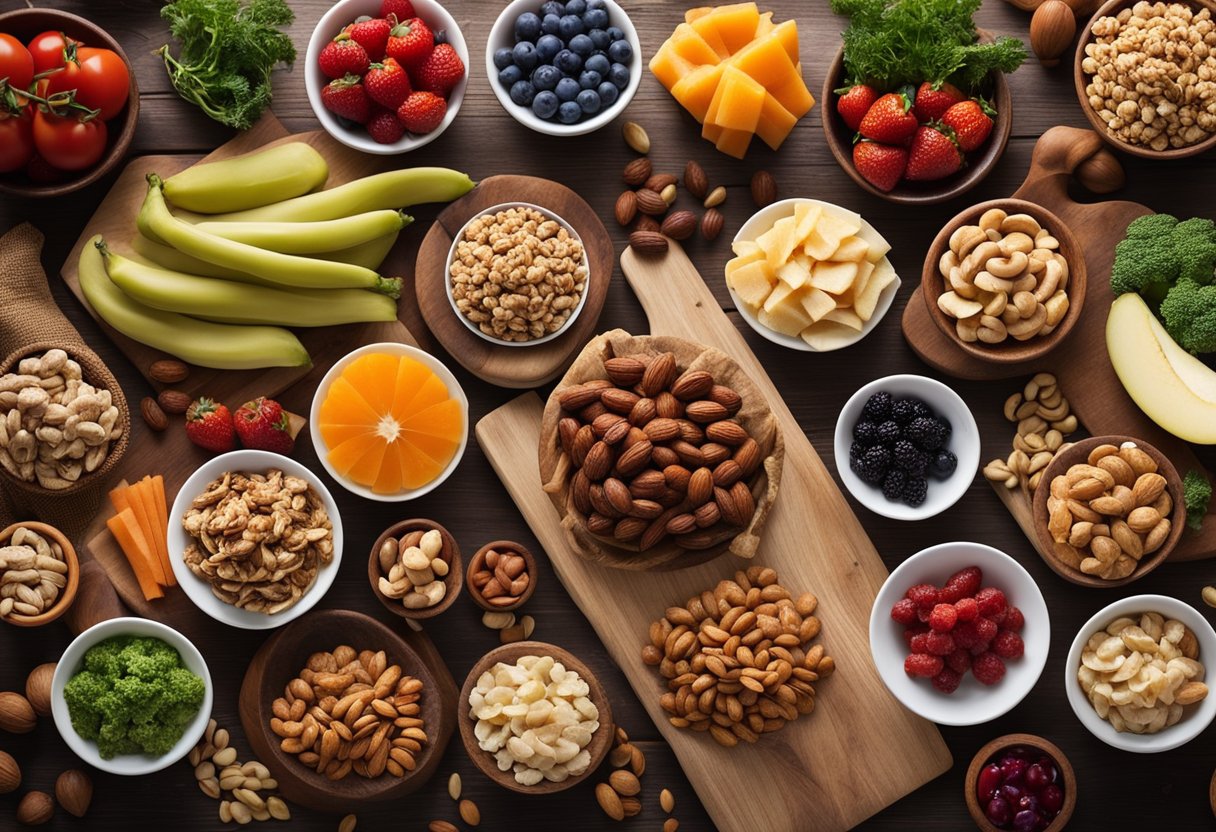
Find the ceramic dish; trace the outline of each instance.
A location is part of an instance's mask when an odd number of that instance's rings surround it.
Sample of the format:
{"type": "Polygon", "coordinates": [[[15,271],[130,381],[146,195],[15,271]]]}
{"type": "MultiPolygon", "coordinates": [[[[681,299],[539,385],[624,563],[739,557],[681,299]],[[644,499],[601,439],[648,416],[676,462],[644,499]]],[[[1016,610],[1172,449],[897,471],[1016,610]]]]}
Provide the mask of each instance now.
{"type": "Polygon", "coordinates": [[[63,561],[67,565],[66,582],[54,604],[39,615],[23,615],[15,612],[1,618],[0,621],[21,627],[38,627],[56,620],[66,612],[75,601],[80,581],[80,569],[77,554],[69,539],[55,527],[35,521],[17,522],[0,531],[0,546],[6,546],[18,528],[24,527],[59,545],[63,554],[63,561]]]}
{"type": "Polygon", "coordinates": [[[339,509],[331,494],[319,477],[302,464],[285,456],[265,451],[241,449],[219,455],[201,465],[183,484],[172,504],[167,538],[170,561],[178,584],[197,607],[215,620],[238,628],[256,630],[276,628],[299,617],[310,609],[326,594],[337,575],[341,561],[344,537],[339,509]],[[321,567],[313,583],[293,606],[272,615],[240,609],[216,597],[209,584],[194,575],[184,561],[184,552],[191,541],[180,520],[187,513],[194,498],[203,492],[208,483],[223,476],[225,472],[264,472],[273,468],[281,469],[286,474],[304,479],[318,494],[331,521],[334,550],[332,562],[321,567]]]}
{"type": "Polygon", "coordinates": [[[409,620],[424,620],[435,617],[450,607],[460,593],[464,578],[461,553],[456,540],[445,527],[432,521],[423,519],[410,519],[393,524],[379,536],[372,547],[368,563],[368,578],[374,595],[387,610],[397,616],[409,620]],[[443,539],[443,553],[447,554],[448,572],[444,577],[445,595],[436,605],[420,609],[405,608],[401,600],[388,597],[379,589],[379,580],[384,575],[379,562],[380,547],[391,538],[399,538],[415,530],[425,532],[431,530],[439,531],[443,539]]]}
{"type": "Polygon", "coordinates": [[[902,704],[922,717],[943,725],[975,725],[996,719],[1018,705],[1037,683],[1046,662],[1050,644],[1049,610],[1032,576],[1010,556],[992,547],[970,542],[952,542],[934,546],[914,554],[893,571],[879,591],[872,610],[869,629],[871,653],[884,684],[902,704]],[[1022,610],[1026,623],[1021,634],[1026,647],[1022,658],[1007,661],[1007,674],[995,685],[987,688],[968,673],[954,694],[945,695],[934,688],[929,679],[909,677],[904,670],[904,661],[909,651],[903,636],[903,627],[890,617],[892,607],[912,585],[927,583],[940,586],[954,573],[973,564],[983,571],[983,585],[1001,588],[1009,603],[1022,610]]]}
{"type": "Polygon", "coordinates": [[[177,631],[156,621],[133,617],[104,620],[84,631],[71,642],[58,661],[52,680],[51,699],[52,714],[57,730],[67,745],[83,762],[105,772],[126,776],[143,775],[162,770],[184,758],[202,737],[211,716],[213,701],[213,685],[206,662],[196,646],[177,631]],[[185,667],[203,680],[205,687],[204,699],[197,713],[173,748],[163,756],[137,755],[119,755],[107,760],[102,758],[95,742],[81,738],[72,726],[69,710],[63,695],[65,685],[81,668],[84,655],[90,648],[107,639],[120,635],[153,637],[161,640],[177,650],[185,667]]]}
{"type": "Polygon", "coordinates": [[[1053,760],[1060,774],[1059,784],[1063,794],[1063,804],[1058,814],[1042,832],[1062,832],[1072,817],[1077,801],[1077,786],[1074,768],[1058,746],[1043,738],[1035,735],[1018,733],[1001,736],[984,745],[974,757],[967,771],[964,785],[966,802],[973,821],[982,832],[1002,832],[1001,828],[994,825],[986,816],[977,792],[979,774],[989,761],[1007,749],[1022,747],[1040,752],[1053,760]]]}

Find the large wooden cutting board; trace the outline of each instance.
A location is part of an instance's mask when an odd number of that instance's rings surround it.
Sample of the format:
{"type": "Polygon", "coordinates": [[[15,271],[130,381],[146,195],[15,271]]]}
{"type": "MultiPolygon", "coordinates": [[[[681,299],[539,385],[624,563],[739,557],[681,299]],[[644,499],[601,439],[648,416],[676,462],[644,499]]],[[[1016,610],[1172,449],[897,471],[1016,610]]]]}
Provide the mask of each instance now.
{"type": "MultiPolygon", "coordinates": [[[[1091,435],[1122,434],[1139,437],[1161,450],[1181,473],[1204,467],[1188,444],[1161,429],[1141,411],[1122,386],[1108,357],[1105,338],[1107,314],[1114,297],[1108,282],[1116,246],[1123,238],[1127,224],[1152,210],[1131,201],[1076,202],[1069,196],[1068,185],[1074,170],[1105,145],[1093,131],[1060,126],[1043,133],[1036,145],[1026,180],[1013,196],[1039,204],[1056,214],[1071,230],[1084,252],[1089,279],[1082,315],[1070,336],[1042,360],[1013,364],[983,362],[962,351],[940,331],[931,318],[920,286],[910,297],[902,321],[904,336],[914,351],[929,364],[947,375],[972,381],[1026,377],[1043,370],[1056,375],[1073,411],[1091,435]]],[[[1216,509],[1216,501],[1200,533],[1185,533],[1169,560],[1184,561],[1216,557],[1216,523],[1211,518],[1216,509]]],[[[1000,482],[992,484],[1032,543],[1038,548],[1028,495],[1006,489],[1000,482]]],[[[1005,457],[1014,431],[1012,425],[1008,437],[1001,437],[995,456],[1005,457]]]]}
{"type": "Polygon", "coordinates": [[[681,248],[674,242],[666,256],[643,259],[626,249],[621,267],[648,315],[652,333],[677,336],[719,348],[736,360],[765,394],[783,429],[787,452],[780,491],[755,562],[773,567],[792,592],[812,591],[819,597],[824,646],[837,661],[838,671],[818,688],[816,712],[753,744],[724,750],[706,736],[672,728],[657,701],[665,689],[658,674],[640,660],[649,622],[673,605],[729,576],[747,562],[729,555],[685,571],[644,573],[601,568],[570,552],[554,507],[541,489],[538,470],[538,436],[543,403],[529,392],[483,418],[475,429],[479,443],[546,551],[562,583],[595,628],[673,750],[716,825],[725,832],[815,832],[848,829],[949,769],[952,757],[934,726],[900,706],[882,684],[869,654],[868,625],[871,605],[888,572],[824,465],[765,372],[681,248]]]}

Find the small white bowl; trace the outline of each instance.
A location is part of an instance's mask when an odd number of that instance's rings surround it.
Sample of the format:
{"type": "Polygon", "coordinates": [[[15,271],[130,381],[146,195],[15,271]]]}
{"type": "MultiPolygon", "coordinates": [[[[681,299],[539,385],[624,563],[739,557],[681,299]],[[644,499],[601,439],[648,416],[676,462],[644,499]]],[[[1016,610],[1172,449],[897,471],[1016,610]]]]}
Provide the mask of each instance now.
{"type": "Polygon", "coordinates": [[[574,228],[565,220],[554,212],[541,206],[525,202],[510,202],[492,206],[471,216],[453,238],[446,261],[445,276],[445,285],[447,297],[454,314],[465,327],[482,339],[497,346],[512,347],[529,347],[549,342],[563,335],[578,317],[586,303],[592,277],[589,260],[582,239],[574,228]],[[524,342],[506,341],[486,334],[458,310],[452,287],[450,269],[457,247],[469,225],[482,216],[507,210],[512,208],[530,208],[557,222],[583,247],[583,257],[587,270],[587,275],[579,302],[560,329],[542,337],[524,342]]]}
{"type": "Polygon", "coordinates": [[[569,125],[542,119],[535,115],[530,107],[521,107],[512,101],[509,92],[498,81],[498,70],[492,57],[499,48],[510,48],[515,46],[514,24],[519,15],[529,11],[537,13],[544,0],[513,0],[502,10],[491,29],[486,46],[486,70],[490,86],[503,108],[521,124],[539,133],[555,136],[578,136],[596,131],[620,115],[632,100],[639,86],[643,72],[642,50],[638,33],[627,13],[613,0],[604,0],[609,14],[609,24],[622,30],[633,51],[633,57],[630,66],[630,81],[614,104],[590,118],[569,125]]]}
{"type": "Polygon", "coordinates": [[[1122,616],[1138,617],[1144,612],[1157,612],[1166,618],[1179,620],[1194,633],[1199,645],[1199,661],[1209,670],[1216,661],[1216,632],[1203,614],[1181,600],[1161,595],[1145,594],[1128,597],[1106,606],[1088,620],[1078,633],[1069,651],[1064,669],[1066,694],[1073,711],[1084,726],[1096,737],[1114,748],[1135,753],[1156,753],[1178,748],[1201,734],[1216,718],[1216,695],[1211,694],[1195,705],[1187,706],[1179,722],[1155,734],[1137,734],[1116,731],[1110,723],[1099,717],[1081,687],[1077,674],[1085,644],[1092,635],[1122,616]]]}
{"type": "Polygon", "coordinates": [[[397,142],[386,144],[376,143],[362,127],[347,128],[322,104],[322,90],[330,81],[321,70],[318,61],[322,49],[347,25],[362,15],[379,17],[380,0],[339,0],[320,19],[309,40],[304,67],[306,92],[312,109],[326,131],[338,141],[350,147],[370,154],[389,155],[404,153],[425,146],[440,136],[453,122],[462,104],[471,69],[467,45],[455,20],[442,4],[433,0],[412,0],[416,13],[433,31],[445,30],[449,42],[465,66],[465,76],[453,89],[447,99],[447,111],[444,119],[436,129],[424,135],[406,134],[397,142]]]}
{"type": "Polygon", "coordinates": [[[965,494],[979,465],[980,443],[978,427],[967,405],[958,394],[945,384],[923,376],[909,374],[884,377],[868,383],[851,396],[839,413],[834,436],[834,453],[838,474],[850,493],[868,509],[881,516],[901,520],[922,520],[938,514],[952,506],[965,494]],[[952,432],[945,447],[956,455],[958,461],[955,472],[946,480],[930,478],[926,501],[917,507],[885,499],[880,487],[867,484],[850,468],[849,457],[853,427],[860,417],[865,403],[871,395],[884,390],[897,398],[911,396],[921,399],[939,416],[944,416],[951,424],[952,432]]]}
{"type": "MultiPolygon", "coordinates": [[[[727,288],[737,311],[754,331],[769,341],[791,349],[807,352],[822,352],[833,351],[853,345],[864,338],[875,329],[888,312],[901,285],[901,280],[897,274],[895,280],[881,291],[872,317],[863,326],[862,330],[847,338],[842,338],[838,344],[829,350],[817,350],[800,337],[786,335],[773,330],[761,323],[756,315],[741,300],[733,288],[727,282],[727,288]]],[[[740,227],[732,242],[753,241],[771,228],[780,219],[793,215],[797,204],[806,204],[841,210],[849,210],[835,204],[816,199],[799,197],[777,201],[759,210],[740,227]]],[[[868,221],[859,217],[863,229],[878,233],[868,221]]]]}
{"type": "Polygon", "coordinates": [[[59,660],[52,678],[51,693],[52,716],[58,731],[69,748],[84,762],[103,771],[120,775],[143,775],[162,770],[184,758],[203,735],[211,715],[214,697],[211,677],[205,661],[199,650],[179,632],[159,622],[135,617],[124,617],[102,621],[84,631],[70,643],[59,660]],[[123,635],[157,637],[177,650],[185,667],[202,678],[205,686],[204,698],[196,715],[186,728],[181,738],[167,754],[159,757],[148,755],[120,755],[107,760],[102,758],[95,742],[81,738],[72,726],[69,710],[63,695],[65,685],[81,668],[84,655],[90,648],[107,639],[123,635]]]}
{"type": "Polygon", "coordinates": [[[215,620],[241,629],[258,630],[276,628],[297,618],[309,610],[326,594],[336,577],[341,560],[344,537],[339,508],[321,478],[297,461],[269,451],[242,449],[222,454],[204,463],[186,480],[177,494],[170,512],[167,539],[171,566],[180,587],[197,607],[215,620]],[[187,512],[193,499],[204,491],[207,484],[229,472],[263,473],[272,468],[280,469],[286,474],[299,477],[307,481],[320,497],[332,524],[334,551],[332,562],[321,567],[314,581],[296,604],[281,612],[270,615],[238,608],[216,597],[209,584],[192,573],[184,561],[184,553],[191,540],[182,526],[181,519],[187,512]]]}
{"type": "Polygon", "coordinates": [[[403,502],[423,496],[439,486],[455,471],[466,449],[468,436],[469,410],[467,398],[460,384],[450,370],[432,355],[418,348],[395,342],[384,342],[366,345],[347,354],[336,362],[318,384],[310,409],[309,424],[310,434],[317,456],[330,476],[348,491],[362,497],[379,502],[403,502]],[[460,443],[451,461],[433,481],[419,488],[391,494],[378,494],[371,489],[353,482],[338,473],[328,461],[328,448],[320,432],[319,413],[330,386],[342,371],[354,360],[368,353],[386,353],[414,358],[438,375],[446,386],[450,396],[459,402],[463,423],[460,443]]]}
{"type": "Polygon", "coordinates": [[[871,654],[884,684],[907,709],[938,724],[959,726],[980,724],[998,718],[1019,704],[1037,682],[1046,663],[1050,645],[1049,611],[1035,580],[1016,560],[995,548],[972,542],[949,542],[925,549],[908,558],[890,574],[878,593],[872,609],[869,628],[871,654]],[[903,636],[904,627],[889,616],[892,608],[911,586],[927,582],[940,587],[954,573],[973,564],[983,571],[983,584],[1003,590],[1008,603],[1022,610],[1026,622],[1021,634],[1026,648],[1022,658],[1006,661],[1006,674],[995,686],[984,686],[969,671],[954,694],[944,694],[934,688],[928,678],[910,678],[903,669],[909,651],[903,636]]]}

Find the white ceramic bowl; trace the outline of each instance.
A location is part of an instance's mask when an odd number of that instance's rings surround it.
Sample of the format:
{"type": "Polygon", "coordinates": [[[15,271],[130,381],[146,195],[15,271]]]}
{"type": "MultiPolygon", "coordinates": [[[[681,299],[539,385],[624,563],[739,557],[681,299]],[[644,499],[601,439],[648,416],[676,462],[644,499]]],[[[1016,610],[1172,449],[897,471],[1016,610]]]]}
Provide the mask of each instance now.
{"type": "MultiPolygon", "coordinates": [[[[753,241],[784,217],[793,216],[796,204],[805,204],[846,210],[835,204],[816,199],[799,197],[781,200],[759,210],[740,227],[732,242],[753,241]]],[[[782,334],[762,324],[755,315],[728,284],[727,288],[737,311],[754,331],[769,341],[791,349],[807,352],[819,352],[800,337],[782,334]]],[[[896,275],[895,280],[881,292],[871,319],[864,323],[862,330],[846,339],[841,339],[838,345],[827,351],[833,351],[853,345],[864,338],[877,327],[889,310],[901,285],[901,279],[896,275]]],[[[862,228],[878,233],[865,219],[860,218],[862,228]]]]}
{"type": "Polygon", "coordinates": [[[605,0],[609,15],[609,24],[622,30],[633,51],[633,58],[630,64],[630,81],[614,104],[591,118],[569,125],[542,119],[535,115],[530,107],[521,107],[511,100],[509,92],[498,81],[498,69],[494,64],[493,57],[496,49],[515,46],[514,24],[519,15],[529,11],[537,13],[544,0],[513,0],[502,10],[491,29],[486,45],[485,64],[490,86],[504,109],[520,123],[537,132],[555,136],[576,136],[590,133],[603,127],[623,112],[634,96],[639,86],[643,72],[642,49],[637,31],[625,10],[613,0],[605,0]]]}
{"type": "Polygon", "coordinates": [[[318,457],[328,473],[345,489],[359,496],[382,502],[400,502],[414,499],[432,491],[448,478],[457,467],[466,449],[468,436],[469,410],[467,398],[457,379],[446,366],[432,355],[420,349],[396,342],[383,342],[364,346],[349,353],[335,363],[318,384],[310,410],[309,426],[311,438],[318,457]],[[452,459],[436,479],[419,488],[391,494],[379,494],[340,475],[331,465],[328,459],[328,448],[320,432],[319,413],[330,386],[344,368],[360,356],[374,352],[413,357],[437,374],[447,387],[449,395],[459,402],[463,423],[460,443],[452,459]]]}
{"type": "Polygon", "coordinates": [[[851,396],[839,413],[834,436],[834,453],[839,476],[851,494],[867,508],[882,516],[902,520],[921,520],[937,515],[957,502],[968,489],[979,466],[980,442],[978,427],[966,404],[958,394],[945,384],[923,376],[909,374],[888,376],[868,383],[851,396]],[[911,396],[921,399],[939,416],[943,416],[951,423],[952,433],[945,447],[956,455],[958,461],[956,471],[946,480],[930,478],[926,501],[916,508],[902,502],[887,500],[879,487],[866,484],[850,467],[849,458],[853,427],[860,417],[865,403],[871,395],[884,390],[897,398],[911,396]]]}
{"type": "Polygon", "coordinates": [[[1179,722],[1155,734],[1140,735],[1116,731],[1110,723],[1099,717],[1081,687],[1077,674],[1086,642],[1096,632],[1104,629],[1115,619],[1125,616],[1138,618],[1144,612],[1157,612],[1166,618],[1179,620],[1194,633],[1199,645],[1199,659],[1209,670],[1216,661],[1216,632],[1203,614],[1181,600],[1161,595],[1146,594],[1128,597],[1106,606],[1088,620],[1078,633],[1069,651],[1064,669],[1066,694],[1073,711],[1084,726],[1096,737],[1114,748],[1137,753],[1157,753],[1180,747],[1195,738],[1207,728],[1216,716],[1216,696],[1210,694],[1195,705],[1187,706],[1179,722]]]}
{"type": "Polygon", "coordinates": [[[344,537],[339,508],[321,478],[297,461],[269,451],[241,449],[222,454],[204,463],[184,482],[173,503],[167,536],[170,561],[178,584],[196,606],[215,620],[238,628],[256,630],[276,628],[301,616],[311,608],[326,594],[337,575],[342,555],[344,537]],[[213,593],[209,584],[193,574],[184,562],[184,552],[191,540],[179,522],[187,512],[193,499],[204,491],[208,483],[223,476],[224,472],[242,472],[263,473],[273,467],[307,481],[320,497],[333,526],[334,555],[331,563],[321,567],[313,583],[296,604],[281,612],[272,615],[240,609],[219,599],[213,593]]]}
{"type": "Polygon", "coordinates": [[[959,726],[980,724],[998,718],[1020,703],[1037,682],[1046,663],[1050,645],[1050,628],[1048,608],[1034,579],[1015,559],[994,548],[973,542],[951,542],[933,546],[911,556],[892,572],[876,597],[870,619],[870,648],[880,676],[889,690],[906,708],[938,724],[959,726]],[[1022,610],[1026,622],[1021,635],[1026,646],[1022,658],[1006,661],[1006,675],[995,686],[985,686],[968,672],[956,691],[948,696],[935,689],[928,678],[910,678],[903,669],[909,651],[903,636],[904,627],[889,616],[892,608],[913,584],[930,583],[940,587],[956,572],[973,564],[983,571],[983,585],[1002,589],[1008,602],[1022,610]]]}
{"type": "Polygon", "coordinates": [[[199,650],[179,632],[159,622],[135,617],[124,617],[100,622],[83,632],[70,643],[59,660],[52,679],[51,696],[52,715],[57,729],[67,745],[84,762],[103,771],[120,775],[144,775],[164,769],[185,757],[203,735],[211,715],[214,697],[212,682],[207,665],[199,650]],[[146,636],[159,638],[177,650],[186,668],[203,679],[205,686],[204,698],[198,712],[186,728],[181,738],[167,754],[157,757],[146,755],[120,755],[107,760],[101,757],[95,742],[81,738],[72,726],[68,707],[63,696],[64,686],[81,669],[84,655],[90,648],[107,639],[121,635],[146,636]]]}
{"type": "Polygon", "coordinates": [[[471,69],[467,45],[455,20],[442,4],[433,0],[413,0],[416,14],[434,31],[444,30],[450,43],[465,65],[465,76],[448,95],[446,117],[436,129],[424,135],[406,133],[399,141],[389,144],[376,143],[362,127],[347,128],[322,104],[321,91],[330,81],[319,68],[318,58],[325,45],[341,32],[342,28],[362,15],[379,16],[380,0],[339,0],[321,18],[313,32],[307,48],[304,68],[306,92],[312,109],[326,131],[338,141],[350,147],[370,154],[391,155],[415,150],[432,142],[450,126],[461,107],[471,69]]]}
{"type": "Polygon", "coordinates": [[[566,221],[554,212],[541,206],[524,202],[510,202],[496,205],[479,212],[469,218],[454,237],[447,256],[445,274],[445,285],[448,300],[455,316],[468,329],[481,339],[498,346],[511,347],[529,347],[552,341],[564,334],[578,317],[585,305],[593,277],[585,247],[583,256],[588,272],[579,302],[560,329],[542,337],[524,342],[506,341],[486,334],[458,310],[452,289],[450,270],[458,244],[463,238],[466,229],[472,222],[482,216],[514,208],[529,208],[539,212],[563,227],[583,246],[582,241],[576,230],[566,221]]]}

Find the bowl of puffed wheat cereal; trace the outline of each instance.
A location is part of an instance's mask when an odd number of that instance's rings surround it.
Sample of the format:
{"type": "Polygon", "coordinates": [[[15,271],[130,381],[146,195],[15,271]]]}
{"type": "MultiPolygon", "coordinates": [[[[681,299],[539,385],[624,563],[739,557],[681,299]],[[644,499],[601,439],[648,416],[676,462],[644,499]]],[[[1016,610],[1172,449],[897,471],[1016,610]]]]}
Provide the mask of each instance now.
{"type": "Polygon", "coordinates": [[[447,259],[447,296],[458,319],[476,335],[493,344],[511,347],[533,346],[551,341],[563,334],[585,307],[589,276],[589,260],[581,238],[569,223],[549,210],[530,203],[516,202],[495,205],[473,216],[454,237],[447,259]]]}

